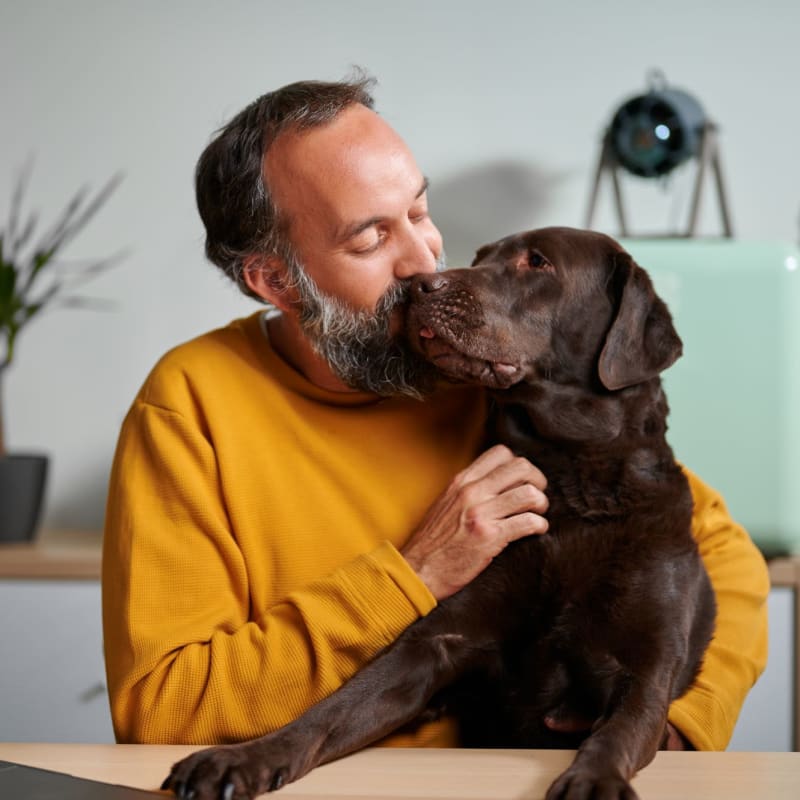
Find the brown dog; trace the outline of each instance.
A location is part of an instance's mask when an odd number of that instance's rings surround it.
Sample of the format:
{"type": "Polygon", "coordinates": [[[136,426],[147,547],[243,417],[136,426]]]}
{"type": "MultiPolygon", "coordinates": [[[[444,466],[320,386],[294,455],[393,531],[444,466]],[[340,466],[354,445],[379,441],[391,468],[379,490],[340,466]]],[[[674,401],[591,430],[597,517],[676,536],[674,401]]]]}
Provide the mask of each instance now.
{"type": "Polygon", "coordinates": [[[598,233],[551,228],[512,236],[480,249],[472,268],[412,278],[406,330],[413,345],[449,378],[488,386],[495,401],[491,424],[492,438],[534,461],[548,478],[550,532],[513,542],[476,580],[419,620],[346,685],[285,728],[252,742],[203,750],[178,763],[163,785],[184,798],[249,798],[297,779],[315,766],[362,747],[418,717],[425,709],[445,707],[458,718],[466,746],[579,747],[575,760],[548,790],[547,799],[636,798],[628,780],[652,759],[665,737],[668,705],[692,684],[713,629],[716,603],[690,531],[692,501],[686,481],[665,439],[667,404],[658,374],[677,359],[682,348],[665,305],[655,294],[648,276],[615,241],[598,233]],[[552,720],[590,720],[591,730],[573,734],[555,731],[552,720]]]}

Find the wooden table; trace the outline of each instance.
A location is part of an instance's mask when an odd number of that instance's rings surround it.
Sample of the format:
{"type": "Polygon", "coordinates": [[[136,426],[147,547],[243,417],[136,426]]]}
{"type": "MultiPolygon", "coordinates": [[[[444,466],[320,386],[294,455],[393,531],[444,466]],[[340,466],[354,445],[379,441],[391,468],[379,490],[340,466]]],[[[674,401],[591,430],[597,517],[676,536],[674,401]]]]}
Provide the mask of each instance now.
{"type": "MultiPolygon", "coordinates": [[[[371,798],[375,800],[445,800],[541,800],[548,786],[572,759],[571,751],[390,749],[372,748],[322,767],[270,797],[300,800],[323,800],[327,798],[371,798]]],[[[701,753],[663,752],[634,779],[634,787],[643,800],[692,800],[752,800],[753,796],[770,800],[796,800],[800,791],[800,753],[701,753]]],[[[0,744],[0,758],[98,780],[148,789],[158,787],[173,763],[196,748],[178,746],[54,744],[0,744]]]]}

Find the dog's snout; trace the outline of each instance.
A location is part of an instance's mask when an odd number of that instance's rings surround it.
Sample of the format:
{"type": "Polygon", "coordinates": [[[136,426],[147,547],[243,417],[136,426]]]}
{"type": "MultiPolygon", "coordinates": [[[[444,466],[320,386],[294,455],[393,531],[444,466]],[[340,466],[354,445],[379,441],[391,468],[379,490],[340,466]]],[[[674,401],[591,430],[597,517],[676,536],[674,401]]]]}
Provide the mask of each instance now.
{"type": "Polygon", "coordinates": [[[448,280],[446,276],[440,273],[423,273],[415,276],[412,280],[412,292],[419,294],[430,294],[442,290],[447,286],[448,280]]]}

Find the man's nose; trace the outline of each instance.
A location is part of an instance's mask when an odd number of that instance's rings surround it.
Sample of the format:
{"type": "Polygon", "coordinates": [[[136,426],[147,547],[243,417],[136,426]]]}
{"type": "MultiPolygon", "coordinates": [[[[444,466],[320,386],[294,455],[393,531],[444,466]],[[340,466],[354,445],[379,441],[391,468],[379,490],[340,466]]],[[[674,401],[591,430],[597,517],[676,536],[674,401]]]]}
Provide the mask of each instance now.
{"type": "MultiPolygon", "coordinates": [[[[419,273],[436,273],[438,253],[434,250],[436,243],[433,238],[415,230],[411,230],[408,234],[398,255],[395,267],[395,277],[399,279],[406,278],[419,273]]],[[[441,247],[440,239],[437,246],[441,247]]]]}

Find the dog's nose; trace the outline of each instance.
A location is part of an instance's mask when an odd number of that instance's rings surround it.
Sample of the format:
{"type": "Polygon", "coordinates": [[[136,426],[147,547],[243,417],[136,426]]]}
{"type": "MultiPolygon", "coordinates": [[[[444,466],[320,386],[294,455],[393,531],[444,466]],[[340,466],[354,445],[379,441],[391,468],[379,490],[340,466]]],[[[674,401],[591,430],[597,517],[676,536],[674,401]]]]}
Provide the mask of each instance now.
{"type": "Polygon", "coordinates": [[[448,280],[446,276],[440,273],[422,273],[414,276],[412,280],[412,292],[419,294],[428,294],[439,291],[447,286],[448,280]]]}

